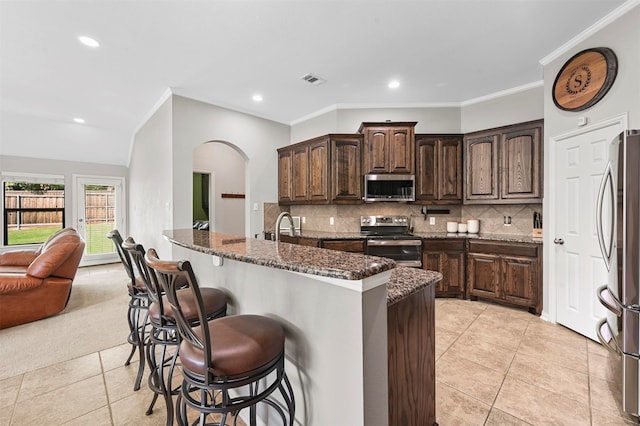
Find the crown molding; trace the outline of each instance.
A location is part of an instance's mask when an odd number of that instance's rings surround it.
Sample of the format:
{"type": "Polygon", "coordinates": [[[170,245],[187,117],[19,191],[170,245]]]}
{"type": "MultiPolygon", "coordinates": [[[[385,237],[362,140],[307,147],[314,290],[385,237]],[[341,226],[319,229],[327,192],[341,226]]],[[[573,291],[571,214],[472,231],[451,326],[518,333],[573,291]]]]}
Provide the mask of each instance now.
{"type": "Polygon", "coordinates": [[[535,82],[529,83],[509,89],[497,92],[487,95],[475,98],[461,102],[460,105],[462,107],[495,99],[514,94],[529,90],[535,88],[544,86],[544,80],[540,80],[535,82]]]}
{"type": "Polygon", "coordinates": [[[610,24],[640,4],[640,0],[629,0],[599,20],[591,26],[574,37],[543,58],[538,61],[543,66],[547,65],[564,54],[568,52],[582,42],[610,24]]]}

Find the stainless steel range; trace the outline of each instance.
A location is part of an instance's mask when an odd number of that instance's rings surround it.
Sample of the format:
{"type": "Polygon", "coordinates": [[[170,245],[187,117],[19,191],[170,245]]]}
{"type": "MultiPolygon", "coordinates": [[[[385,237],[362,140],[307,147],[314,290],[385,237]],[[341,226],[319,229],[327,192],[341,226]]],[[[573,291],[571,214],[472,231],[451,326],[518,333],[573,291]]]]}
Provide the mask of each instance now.
{"type": "Polygon", "coordinates": [[[366,236],[366,254],[371,255],[389,258],[395,260],[398,266],[418,267],[422,267],[422,240],[418,237],[412,236],[409,232],[411,225],[409,216],[361,216],[360,223],[360,230],[361,234],[366,236]]]}

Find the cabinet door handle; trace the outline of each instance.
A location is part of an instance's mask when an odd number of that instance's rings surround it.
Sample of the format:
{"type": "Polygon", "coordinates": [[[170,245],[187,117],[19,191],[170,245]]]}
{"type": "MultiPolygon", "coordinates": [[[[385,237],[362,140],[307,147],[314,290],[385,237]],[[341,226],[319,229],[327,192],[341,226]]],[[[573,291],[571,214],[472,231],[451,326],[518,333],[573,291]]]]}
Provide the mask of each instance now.
{"type": "Polygon", "coordinates": [[[555,244],[563,245],[564,244],[564,240],[560,238],[555,238],[554,241],[555,244]]]}

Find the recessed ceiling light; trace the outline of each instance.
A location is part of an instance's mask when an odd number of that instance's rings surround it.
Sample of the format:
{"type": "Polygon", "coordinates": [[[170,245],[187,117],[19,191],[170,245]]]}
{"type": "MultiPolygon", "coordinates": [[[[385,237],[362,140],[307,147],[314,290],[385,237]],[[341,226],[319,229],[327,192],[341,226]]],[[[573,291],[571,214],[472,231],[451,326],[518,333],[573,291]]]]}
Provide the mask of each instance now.
{"type": "Polygon", "coordinates": [[[85,120],[81,118],[77,117],[73,119],[74,122],[80,124],[84,124],[85,122],[85,120]]]}
{"type": "Polygon", "coordinates": [[[259,94],[254,94],[252,98],[255,102],[259,102],[263,101],[263,97],[259,94]]]}
{"type": "Polygon", "coordinates": [[[392,89],[398,88],[400,86],[400,82],[396,80],[393,80],[388,83],[388,87],[392,89]]]}
{"type": "Polygon", "coordinates": [[[79,36],[78,39],[84,45],[92,48],[96,48],[100,46],[99,42],[92,38],[87,36],[79,36]]]}

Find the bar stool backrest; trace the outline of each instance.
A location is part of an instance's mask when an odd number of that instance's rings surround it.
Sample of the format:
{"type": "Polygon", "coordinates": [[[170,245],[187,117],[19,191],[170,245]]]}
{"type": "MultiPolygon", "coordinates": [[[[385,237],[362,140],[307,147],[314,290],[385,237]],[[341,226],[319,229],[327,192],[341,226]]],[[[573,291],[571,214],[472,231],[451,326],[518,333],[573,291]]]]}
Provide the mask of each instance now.
{"type": "Polygon", "coordinates": [[[114,244],[117,253],[124,267],[127,274],[131,280],[131,286],[134,292],[137,290],[135,273],[134,273],[131,259],[128,253],[122,249],[123,238],[117,229],[114,229],[108,233],[107,236],[114,244]]]}
{"type": "Polygon", "coordinates": [[[130,236],[121,244],[124,251],[130,254],[131,259],[137,273],[142,279],[147,289],[148,295],[151,302],[157,304],[160,312],[160,326],[173,325],[173,320],[164,315],[165,309],[165,299],[163,299],[164,290],[158,281],[157,276],[148,267],[145,261],[145,250],[142,244],[136,243],[130,236]]]}
{"type": "Polygon", "coordinates": [[[207,324],[208,320],[206,316],[202,297],[198,283],[189,261],[162,261],[158,257],[155,249],[151,248],[146,252],[145,261],[148,267],[154,272],[166,294],[169,303],[173,310],[181,338],[204,352],[205,365],[211,365],[210,350],[211,340],[208,326],[199,327],[201,336],[195,333],[193,327],[198,324],[207,324]],[[177,294],[177,290],[183,286],[186,281],[196,303],[198,318],[197,324],[187,320],[177,294]]]}

